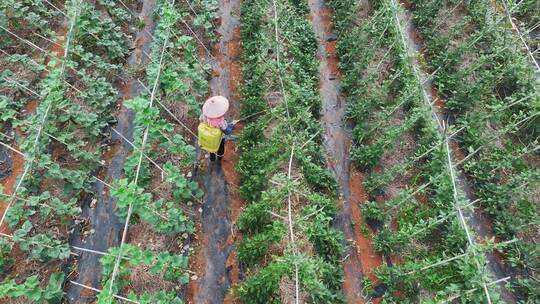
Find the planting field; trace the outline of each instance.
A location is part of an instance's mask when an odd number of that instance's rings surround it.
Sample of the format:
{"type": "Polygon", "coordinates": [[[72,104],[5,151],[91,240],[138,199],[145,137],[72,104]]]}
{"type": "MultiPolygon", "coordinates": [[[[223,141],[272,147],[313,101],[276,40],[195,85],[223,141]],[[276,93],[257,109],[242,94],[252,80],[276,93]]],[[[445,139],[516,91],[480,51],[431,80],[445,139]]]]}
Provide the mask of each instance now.
{"type": "Polygon", "coordinates": [[[33,0],[0,0],[0,303],[242,303],[246,304],[271,303],[540,303],[540,1],[532,0],[33,0]],[[230,99],[227,121],[240,120],[226,141],[224,158],[212,162],[198,145],[197,130],[203,102],[216,94],[230,99]]]}

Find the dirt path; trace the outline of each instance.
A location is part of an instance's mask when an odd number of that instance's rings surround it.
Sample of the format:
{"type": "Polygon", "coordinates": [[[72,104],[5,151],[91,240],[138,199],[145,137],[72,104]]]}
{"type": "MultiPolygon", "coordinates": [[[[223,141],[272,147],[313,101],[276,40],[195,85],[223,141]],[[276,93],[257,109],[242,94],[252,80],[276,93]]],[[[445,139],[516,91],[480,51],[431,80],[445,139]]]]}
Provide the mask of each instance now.
{"type": "MultiPolygon", "coordinates": [[[[188,289],[188,303],[199,303],[203,304],[218,303],[234,303],[229,290],[239,279],[240,273],[234,250],[235,235],[233,225],[241,209],[243,203],[238,194],[237,189],[239,178],[235,170],[237,158],[234,142],[228,141],[226,147],[225,157],[221,161],[209,162],[206,174],[203,178],[205,192],[204,203],[202,207],[199,253],[195,257],[198,270],[199,281],[192,281],[188,289]]],[[[238,118],[240,107],[237,86],[240,80],[241,69],[239,63],[240,41],[239,22],[240,0],[219,0],[219,11],[220,23],[218,29],[218,41],[213,48],[213,63],[214,76],[210,81],[211,95],[222,95],[230,99],[231,105],[229,113],[229,119],[238,118]]],[[[237,125],[236,132],[241,128],[237,125]]]]}
{"type": "Polygon", "coordinates": [[[363,176],[351,166],[350,152],[351,138],[351,131],[345,117],[346,105],[340,94],[338,60],[336,52],[336,38],[332,31],[332,10],[326,5],[324,0],[309,0],[312,24],[319,43],[317,55],[320,61],[320,92],[323,104],[322,118],[325,129],[325,146],[328,152],[330,169],[335,173],[339,183],[343,201],[343,207],[336,220],[336,225],[344,234],[348,244],[344,264],[345,279],[343,288],[349,303],[363,303],[368,301],[369,296],[363,294],[362,280],[365,274],[374,284],[378,281],[372,271],[383,263],[382,258],[375,253],[371,241],[360,232],[363,220],[359,204],[367,202],[367,195],[363,187],[363,176]]]}
{"type": "MultiPolygon", "coordinates": [[[[95,182],[94,187],[97,197],[87,197],[82,203],[82,217],[86,220],[77,226],[70,240],[70,245],[106,252],[111,247],[119,245],[123,225],[119,220],[115,211],[115,199],[110,196],[109,190],[102,182],[95,182]],[[94,233],[86,235],[90,228],[94,229],[94,233]]],[[[102,157],[105,163],[98,173],[99,178],[109,183],[123,177],[124,162],[132,150],[131,146],[116,133],[111,131],[110,144],[102,157]]],[[[144,30],[139,31],[136,38],[136,47],[128,60],[129,66],[142,66],[149,60],[142,52],[151,53],[150,46],[152,39],[149,33],[153,32],[155,27],[153,16],[156,5],[156,0],[145,0],[140,15],[145,23],[144,30]]],[[[133,141],[133,123],[134,115],[133,111],[121,105],[123,101],[128,100],[140,94],[144,89],[139,82],[133,80],[122,84],[119,88],[119,96],[121,108],[117,117],[118,121],[115,129],[129,140],[133,141]]],[[[101,255],[83,252],[79,255],[78,268],[78,277],[70,278],[80,283],[97,288],[101,288],[101,278],[102,274],[100,261],[101,255]]],[[[67,294],[68,303],[92,303],[96,293],[75,285],[70,285],[67,294]]]]}
{"type": "MultiPolygon", "coordinates": [[[[478,208],[474,211],[466,210],[462,210],[466,225],[471,230],[472,236],[473,243],[481,243],[486,239],[490,239],[495,236],[488,217],[478,208]]],[[[411,61],[416,67],[423,85],[423,90],[426,97],[430,102],[434,101],[437,106],[432,109],[435,115],[439,121],[444,121],[446,117],[445,102],[443,98],[437,94],[436,88],[432,81],[426,73],[420,69],[420,64],[416,59],[411,61]]],[[[405,2],[404,5],[407,9],[398,16],[407,35],[404,36],[408,49],[421,54],[426,58],[421,48],[422,42],[412,22],[412,15],[409,9],[411,4],[405,2]]],[[[500,256],[491,252],[486,254],[487,266],[493,280],[499,280],[513,275],[511,270],[506,266],[500,256]]],[[[476,198],[465,174],[460,170],[456,170],[457,186],[458,192],[464,195],[467,200],[474,202],[476,198]]],[[[465,155],[460,149],[458,143],[455,139],[449,139],[452,160],[454,163],[464,159],[465,155]]],[[[507,303],[516,303],[516,297],[504,286],[504,282],[498,285],[501,298],[507,303]]]]}

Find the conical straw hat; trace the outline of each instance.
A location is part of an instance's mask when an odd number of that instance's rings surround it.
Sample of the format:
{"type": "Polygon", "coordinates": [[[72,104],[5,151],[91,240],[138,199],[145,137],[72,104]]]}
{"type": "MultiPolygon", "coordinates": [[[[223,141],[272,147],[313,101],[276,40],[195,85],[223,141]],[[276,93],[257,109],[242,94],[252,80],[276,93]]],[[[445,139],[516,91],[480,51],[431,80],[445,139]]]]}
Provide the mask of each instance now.
{"type": "Polygon", "coordinates": [[[218,118],[222,116],[228,111],[229,107],[229,103],[228,99],[222,96],[214,96],[205,101],[205,102],[202,109],[204,115],[209,118],[218,118]]]}

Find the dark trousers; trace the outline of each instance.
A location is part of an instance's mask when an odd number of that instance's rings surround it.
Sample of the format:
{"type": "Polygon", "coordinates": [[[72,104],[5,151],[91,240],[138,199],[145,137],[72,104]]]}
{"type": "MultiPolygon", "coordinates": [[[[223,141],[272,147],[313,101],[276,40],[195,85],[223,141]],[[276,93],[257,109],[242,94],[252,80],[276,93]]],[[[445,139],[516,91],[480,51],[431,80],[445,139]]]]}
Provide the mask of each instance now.
{"type": "Polygon", "coordinates": [[[216,159],[216,155],[218,158],[222,158],[224,154],[225,150],[225,140],[223,137],[221,140],[220,146],[217,152],[218,153],[210,153],[210,161],[215,161],[216,159]]]}

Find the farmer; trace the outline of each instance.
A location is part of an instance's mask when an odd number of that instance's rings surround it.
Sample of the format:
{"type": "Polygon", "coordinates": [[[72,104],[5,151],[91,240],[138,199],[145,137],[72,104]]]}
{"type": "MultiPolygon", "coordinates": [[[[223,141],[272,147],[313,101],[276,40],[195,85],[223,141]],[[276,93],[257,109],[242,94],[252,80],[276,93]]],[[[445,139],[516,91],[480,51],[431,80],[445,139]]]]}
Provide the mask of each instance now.
{"type": "Polygon", "coordinates": [[[223,157],[225,148],[225,139],[221,134],[229,135],[232,133],[236,120],[229,124],[224,118],[229,108],[229,103],[228,99],[222,96],[214,96],[205,101],[202,110],[202,114],[200,117],[201,124],[199,127],[199,143],[202,148],[210,152],[210,160],[215,161],[216,157],[221,158],[223,157]]]}

